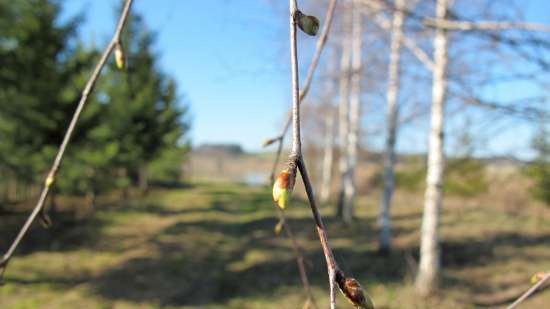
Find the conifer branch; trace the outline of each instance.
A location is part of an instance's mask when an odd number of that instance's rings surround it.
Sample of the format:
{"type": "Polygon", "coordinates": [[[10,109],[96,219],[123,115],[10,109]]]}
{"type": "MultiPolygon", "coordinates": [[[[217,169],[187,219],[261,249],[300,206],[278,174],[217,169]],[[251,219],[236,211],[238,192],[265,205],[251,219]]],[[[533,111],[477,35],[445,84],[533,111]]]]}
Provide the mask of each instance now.
{"type": "Polygon", "coordinates": [[[130,8],[132,4],[133,0],[126,0],[124,5],[113,37],[105,49],[86,84],[74,113],[64,136],[53,163],[47,175],[38,200],[34,208],[9,248],[0,261],[0,282],[1,282],[6,268],[17,247],[38,215],[40,214],[43,221],[48,223],[49,219],[43,212],[44,204],[51,189],[55,182],[57,174],[63,159],[66,150],[81,114],[96,83],[109,57],[115,48],[120,45],[120,39],[122,31],[129,15],[130,8]]]}

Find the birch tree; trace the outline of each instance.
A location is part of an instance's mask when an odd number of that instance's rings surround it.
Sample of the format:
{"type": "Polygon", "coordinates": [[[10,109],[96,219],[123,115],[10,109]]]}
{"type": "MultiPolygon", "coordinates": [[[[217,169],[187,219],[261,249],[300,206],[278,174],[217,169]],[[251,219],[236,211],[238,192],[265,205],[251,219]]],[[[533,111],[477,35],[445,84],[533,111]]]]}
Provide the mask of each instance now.
{"type": "Polygon", "coordinates": [[[323,146],[323,156],[321,177],[320,200],[320,204],[326,204],[330,198],[331,184],[333,164],[334,148],[334,138],[335,117],[334,108],[332,105],[328,105],[325,114],[324,124],[325,128],[325,134],[323,146]]]}
{"type": "MultiPolygon", "coordinates": [[[[437,285],[440,269],[440,253],[438,233],[443,194],[443,176],[445,160],[443,149],[444,141],[444,113],[447,90],[448,44],[448,37],[447,30],[437,27],[433,43],[434,49],[434,60],[431,115],[429,141],[427,175],[424,208],[421,231],[420,256],[419,268],[416,280],[416,289],[422,295],[427,295],[433,291],[437,285]]],[[[438,0],[436,4],[436,19],[446,19],[449,5],[449,0],[438,0]]]]}
{"type": "Polygon", "coordinates": [[[362,15],[356,8],[358,5],[357,1],[354,1],[354,6],[356,6],[352,11],[352,34],[351,79],[350,98],[349,121],[346,150],[347,164],[347,171],[344,175],[343,184],[344,182],[344,200],[342,217],[344,222],[349,224],[353,220],[354,210],[354,200],[356,193],[355,172],[357,165],[361,109],[361,91],[362,47],[362,15]]]}
{"type": "Polygon", "coordinates": [[[401,44],[403,37],[403,27],[405,0],[396,0],[395,5],[397,9],[393,12],[392,31],[392,35],[390,49],[390,58],[388,78],[387,99],[387,128],[385,140],[384,163],[384,186],[379,216],[380,233],[379,236],[379,247],[381,251],[387,251],[391,249],[391,239],[392,241],[390,211],[391,201],[395,185],[395,164],[396,160],[395,147],[397,133],[398,107],[398,95],[400,79],[400,62],[401,44]]]}
{"type": "Polygon", "coordinates": [[[345,201],[345,180],[348,169],[348,164],[347,157],[345,154],[347,147],[347,142],[349,127],[349,96],[350,80],[351,50],[350,45],[351,39],[349,33],[349,29],[351,24],[348,18],[348,10],[345,10],[342,16],[343,29],[342,46],[340,65],[339,98],[339,116],[338,122],[340,154],[339,159],[339,172],[341,181],[338,192],[337,210],[336,215],[342,218],[345,201]]]}

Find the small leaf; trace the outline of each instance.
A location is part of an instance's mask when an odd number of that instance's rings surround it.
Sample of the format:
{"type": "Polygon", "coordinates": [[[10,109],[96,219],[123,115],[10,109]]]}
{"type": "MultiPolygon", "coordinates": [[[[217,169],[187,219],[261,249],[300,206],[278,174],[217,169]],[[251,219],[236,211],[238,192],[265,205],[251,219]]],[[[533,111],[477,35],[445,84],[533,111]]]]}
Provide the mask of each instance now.
{"type": "Polygon", "coordinates": [[[304,32],[309,35],[311,36],[315,36],[318,32],[319,28],[319,19],[314,16],[306,15],[298,11],[297,18],[298,27],[304,32]]]}

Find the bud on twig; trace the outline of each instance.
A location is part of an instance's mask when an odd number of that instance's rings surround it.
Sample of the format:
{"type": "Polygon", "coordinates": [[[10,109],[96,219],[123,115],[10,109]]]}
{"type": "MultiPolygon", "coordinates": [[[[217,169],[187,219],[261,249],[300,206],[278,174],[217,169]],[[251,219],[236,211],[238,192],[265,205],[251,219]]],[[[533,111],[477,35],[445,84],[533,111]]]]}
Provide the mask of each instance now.
{"type": "Polygon", "coordinates": [[[374,309],[374,305],[372,300],[369,295],[364,292],[362,287],[356,279],[350,277],[346,277],[342,271],[338,270],[336,274],[336,281],[342,294],[354,305],[356,309],[374,309]]]}
{"type": "Polygon", "coordinates": [[[123,70],[125,67],[125,56],[124,51],[120,42],[116,44],[114,52],[116,65],[119,70],[123,70]]]}
{"type": "Polygon", "coordinates": [[[48,189],[49,188],[54,184],[55,180],[55,176],[51,174],[49,174],[46,179],[45,181],[45,185],[48,189]]]}
{"type": "Polygon", "coordinates": [[[284,228],[284,224],[283,220],[279,220],[277,224],[275,225],[274,230],[275,235],[278,236],[280,235],[284,228]]]}
{"type": "Polygon", "coordinates": [[[280,208],[284,210],[288,205],[290,198],[294,185],[296,174],[296,169],[295,164],[289,164],[289,167],[282,170],[279,174],[273,186],[273,199],[280,208]]]}
{"type": "Polygon", "coordinates": [[[315,36],[318,32],[319,28],[319,21],[315,16],[311,16],[303,14],[300,10],[297,13],[297,20],[298,26],[302,31],[311,36],[315,36]]]}
{"type": "Polygon", "coordinates": [[[535,284],[539,282],[539,281],[543,279],[546,274],[545,272],[537,272],[532,276],[530,282],[532,283],[530,284],[535,284]]]}
{"type": "Polygon", "coordinates": [[[280,140],[280,137],[276,137],[276,138],[267,139],[263,141],[262,146],[265,147],[266,147],[274,143],[279,140],[280,140]]]}

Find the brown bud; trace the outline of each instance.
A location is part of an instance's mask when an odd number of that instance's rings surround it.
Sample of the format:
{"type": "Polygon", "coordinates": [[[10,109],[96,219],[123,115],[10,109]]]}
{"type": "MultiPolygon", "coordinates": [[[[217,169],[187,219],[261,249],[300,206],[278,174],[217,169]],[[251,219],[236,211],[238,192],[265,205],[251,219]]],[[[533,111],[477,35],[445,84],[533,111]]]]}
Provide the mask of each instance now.
{"type": "Polygon", "coordinates": [[[342,294],[348,299],[348,301],[358,309],[374,309],[374,305],[372,300],[369,295],[364,292],[362,287],[359,282],[355,279],[350,277],[346,277],[342,271],[338,271],[336,274],[336,281],[342,294]]]}
{"type": "Polygon", "coordinates": [[[262,146],[265,147],[266,147],[274,143],[279,139],[277,138],[273,138],[271,139],[267,139],[263,141],[262,146]]]}

